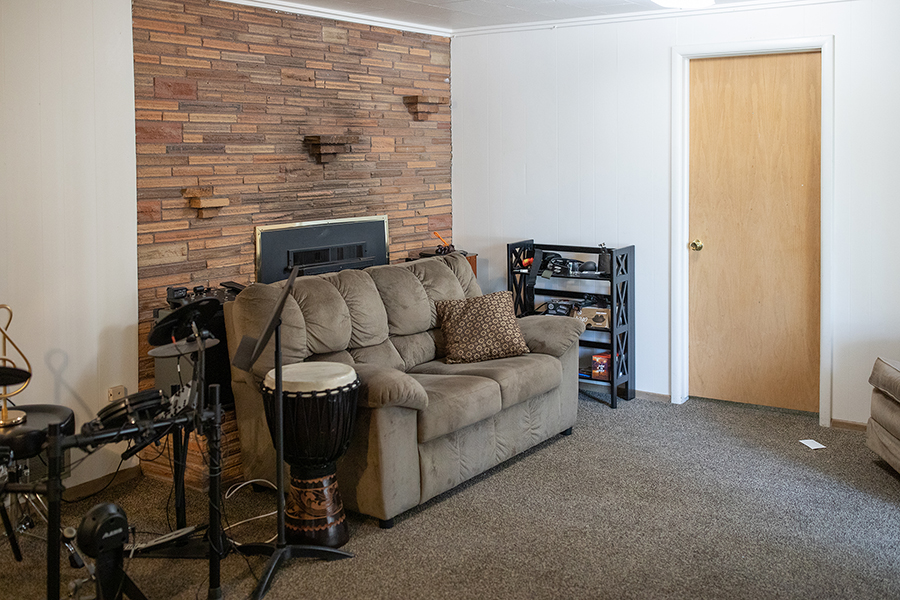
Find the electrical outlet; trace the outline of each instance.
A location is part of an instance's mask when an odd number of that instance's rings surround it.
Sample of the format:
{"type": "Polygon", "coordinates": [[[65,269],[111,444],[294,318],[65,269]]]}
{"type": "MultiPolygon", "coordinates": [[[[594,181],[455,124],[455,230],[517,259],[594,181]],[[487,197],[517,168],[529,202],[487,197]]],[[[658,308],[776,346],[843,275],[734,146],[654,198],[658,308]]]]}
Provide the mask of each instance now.
{"type": "Polygon", "coordinates": [[[118,385],[108,389],[108,402],[113,402],[123,398],[126,396],[126,389],[124,385],[118,385]]]}

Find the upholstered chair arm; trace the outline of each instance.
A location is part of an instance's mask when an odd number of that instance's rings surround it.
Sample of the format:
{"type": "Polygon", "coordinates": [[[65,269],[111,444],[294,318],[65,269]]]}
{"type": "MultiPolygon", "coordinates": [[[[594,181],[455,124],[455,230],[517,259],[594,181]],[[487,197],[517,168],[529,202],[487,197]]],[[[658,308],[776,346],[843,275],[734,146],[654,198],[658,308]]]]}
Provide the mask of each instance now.
{"type": "Polygon", "coordinates": [[[900,402],[900,361],[878,357],[875,362],[872,372],[869,379],[870,384],[897,402],[900,402]]]}
{"type": "Polygon", "coordinates": [[[428,404],[428,395],[420,383],[402,371],[392,368],[374,364],[357,363],[353,365],[356,370],[361,383],[358,406],[369,408],[380,408],[388,406],[398,406],[420,410],[427,408],[428,404]]]}
{"type": "Polygon", "coordinates": [[[577,342],[585,328],[584,323],[578,319],[566,316],[550,315],[530,315],[518,319],[518,324],[530,351],[560,357],[577,342]]]}

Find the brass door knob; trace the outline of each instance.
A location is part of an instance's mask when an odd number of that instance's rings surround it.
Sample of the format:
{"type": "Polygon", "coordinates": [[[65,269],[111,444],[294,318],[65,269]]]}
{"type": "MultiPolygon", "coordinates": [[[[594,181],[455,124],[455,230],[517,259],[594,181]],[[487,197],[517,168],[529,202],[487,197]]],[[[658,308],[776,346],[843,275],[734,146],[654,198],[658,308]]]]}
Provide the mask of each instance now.
{"type": "Polygon", "coordinates": [[[703,248],[703,243],[700,239],[696,239],[691,242],[690,241],[689,248],[693,251],[701,251],[703,248]]]}

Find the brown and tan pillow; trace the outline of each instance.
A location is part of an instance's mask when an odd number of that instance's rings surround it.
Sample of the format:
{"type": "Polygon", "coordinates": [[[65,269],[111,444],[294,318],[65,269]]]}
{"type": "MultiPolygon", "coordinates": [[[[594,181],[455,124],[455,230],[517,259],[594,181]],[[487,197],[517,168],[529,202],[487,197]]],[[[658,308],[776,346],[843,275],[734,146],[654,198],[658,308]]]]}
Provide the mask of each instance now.
{"type": "Polygon", "coordinates": [[[529,351],[514,314],[512,292],[504,291],[471,298],[439,301],[435,303],[437,314],[446,343],[446,363],[468,363],[520,355],[529,351]]]}

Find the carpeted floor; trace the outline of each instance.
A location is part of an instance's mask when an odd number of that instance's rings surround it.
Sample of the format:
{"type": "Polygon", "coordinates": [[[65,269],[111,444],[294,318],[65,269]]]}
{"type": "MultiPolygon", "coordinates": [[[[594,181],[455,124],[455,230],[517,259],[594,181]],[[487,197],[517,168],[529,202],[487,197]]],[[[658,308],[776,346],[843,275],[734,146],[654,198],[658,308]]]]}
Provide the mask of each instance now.
{"type": "MultiPolygon", "coordinates": [[[[556,438],[401,517],[392,530],[380,530],[376,521],[351,514],[351,540],[345,547],[355,558],[331,562],[297,559],[278,572],[267,598],[538,599],[542,598],[689,599],[851,598],[868,600],[900,596],[900,477],[866,448],[863,433],[818,427],[816,415],[696,399],[680,406],[644,399],[620,403],[616,411],[583,393],[573,436],[556,438]],[[827,447],[813,451],[798,442],[811,437],[827,447]]],[[[129,574],[149,599],[207,598],[206,563],[201,560],[170,561],[141,558],[126,563],[129,574]]],[[[165,531],[169,486],[141,478],[110,489],[100,497],[64,508],[64,525],[76,525],[91,506],[103,500],[119,502],[139,531],[165,531]]],[[[26,562],[14,564],[4,541],[0,545],[5,567],[0,598],[44,598],[44,550],[37,539],[23,539],[26,562]]],[[[222,584],[225,598],[247,598],[266,559],[230,554],[223,562],[222,584]]],[[[226,501],[226,515],[231,523],[274,509],[274,494],[246,489],[226,501]]],[[[232,533],[240,541],[264,540],[274,534],[274,517],[236,528],[232,533]]],[[[189,495],[189,524],[204,522],[204,497],[189,495]]],[[[62,586],[85,573],[70,569],[63,559],[62,586]]]]}

